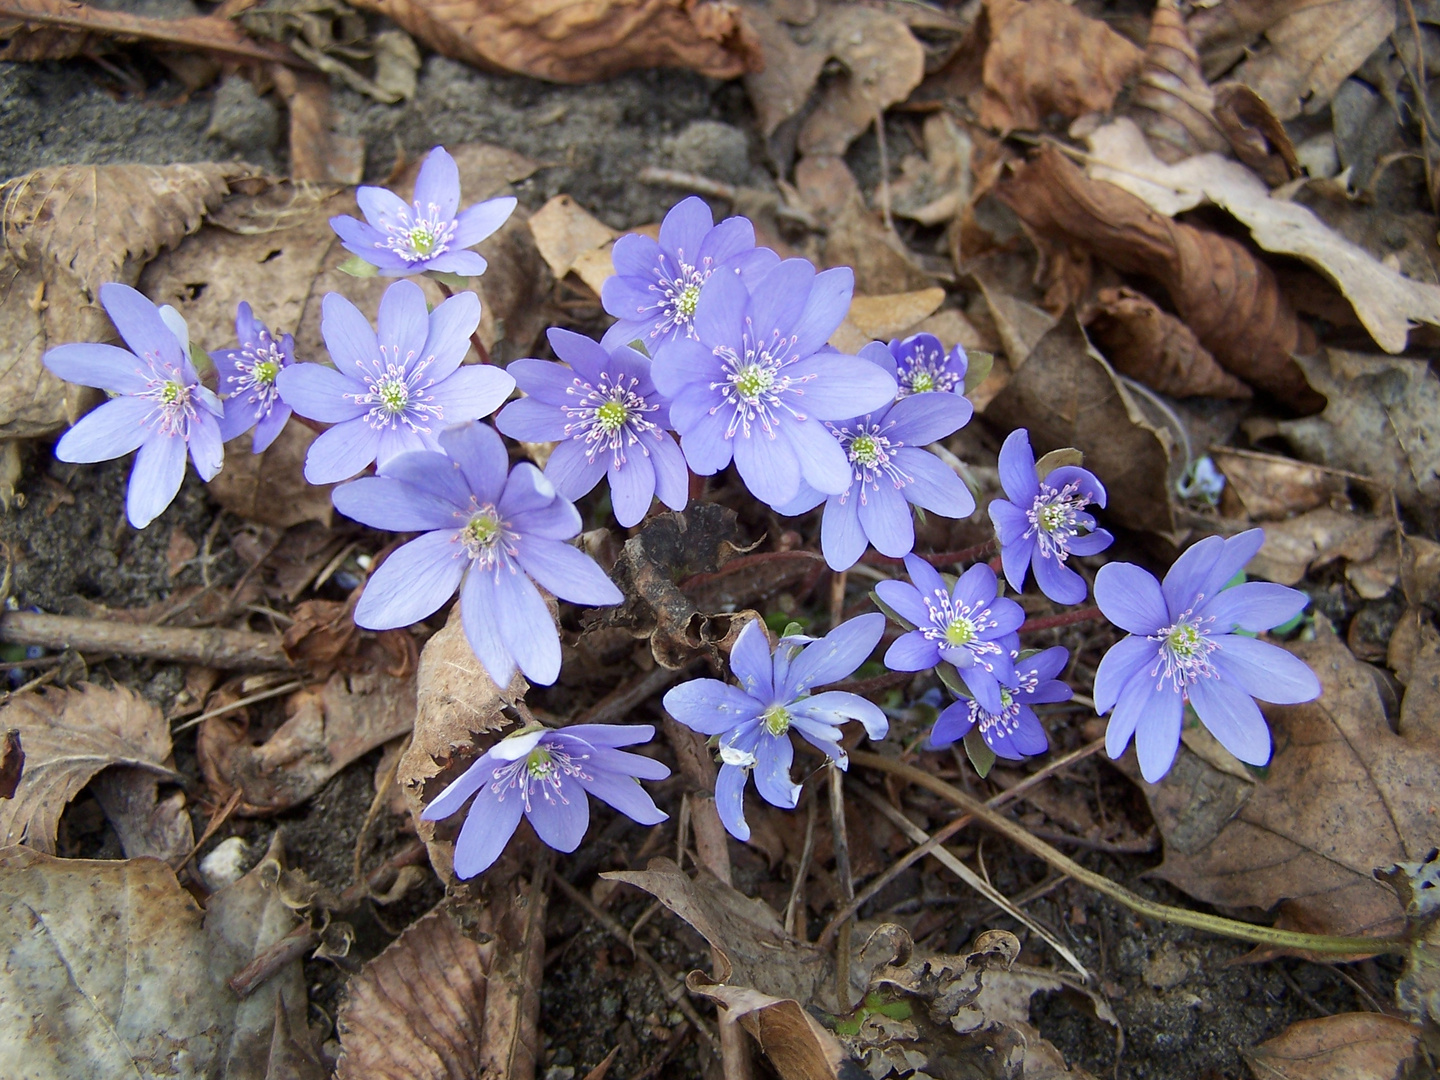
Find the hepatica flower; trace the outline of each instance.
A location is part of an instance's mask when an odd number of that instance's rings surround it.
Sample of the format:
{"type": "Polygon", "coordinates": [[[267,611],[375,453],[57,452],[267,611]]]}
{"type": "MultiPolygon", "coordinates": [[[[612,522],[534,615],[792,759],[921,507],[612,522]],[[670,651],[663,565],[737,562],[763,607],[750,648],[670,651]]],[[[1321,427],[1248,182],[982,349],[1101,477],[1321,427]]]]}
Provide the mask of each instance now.
{"type": "Polygon", "coordinates": [[[695,338],[694,318],[701,289],[714,273],[738,275],[748,281],[755,280],[780,261],[771,249],[756,247],[753,224],[744,217],[731,217],[714,226],[709,205],[694,195],[673,206],[661,224],[659,242],[638,233],[619,237],[611,252],[616,273],[601,288],[604,309],[618,320],[607,332],[601,342],[608,350],[640,340],[652,357],[658,347],[677,337],[695,338]]]}
{"type": "Polygon", "coordinates": [[[751,494],[777,508],[797,498],[802,478],[814,491],[829,495],[847,491],[852,483],[852,464],[824,422],[877,410],[896,396],[895,378],[876,365],[852,356],[819,351],[846,315],[853,289],[853,272],[841,267],[818,274],[806,260],[794,259],[780,263],[755,283],[753,296],[736,274],[715,275],[702,287],[694,324],[699,341],[679,337],[657,351],[651,374],[659,391],[671,399],[670,417],[692,471],[704,476],[716,473],[733,461],[751,494]]]}
{"type": "MultiPolygon", "coordinates": [[[[912,552],[914,541],[911,503],[946,517],[966,518],[976,509],[973,495],[952,469],[921,447],[953,433],[968,422],[974,412],[970,402],[960,395],[934,393],[904,397],[862,417],[827,424],[849,461],[853,473],[848,490],[825,497],[803,481],[798,498],[778,510],[791,517],[825,501],[821,533],[822,549],[829,567],[838,571],[854,566],[870,543],[883,554],[897,559],[912,552]]],[[[877,341],[860,352],[862,359],[889,352],[877,341]]]]}
{"type": "Polygon", "coordinates": [[[422,289],[411,281],[399,281],[389,286],[381,300],[376,330],[352,303],[337,293],[326,294],[322,306],[322,332],[335,368],[315,363],[298,363],[282,370],[276,382],[283,400],[302,416],[335,425],[316,439],[307,453],[305,476],[310,483],[321,484],[348,479],[374,461],[382,466],[401,453],[414,450],[439,451],[438,435],[442,429],[487,415],[499,406],[515,387],[513,377],[490,365],[460,366],[480,317],[480,301],[472,291],[452,296],[429,313],[422,289]]]}
{"type": "Polygon", "coordinates": [[[1092,503],[1102,508],[1106,505],[1106,489],[1089,470],[1073,466],[1057,467],[1042,479],[1038,476],[1027,430],[1019,429],[1008,435],[999,455],[999,475],[1008,500],[994,499],[988,508],[1001,548],[1002,565],[1008,582],[1017,592],[1022,591],[1027,571],[1032,568],[1042,593],[1059,604],[1078,604],[1084,600],[1088,589],[1083,578],[1065,564],[1071,555],[1091,555],[1108,548],[1114,539],[1108,531],[1096,527],[1095,519],[1083,509],[1092,503]]]}
{"type": "Polygon", "coordinates": [[[580,533],[580,515],[532,463],[522,463],[510,470],[502,438],[486,425],[473,423],[445,430],[438,436],[442,453],[419,451],[403,454],[381,467],[379,476],[362,478],[334,489],[335,508],[363,524],[392,531],[420,531],[424,534],[395,550],[372,575],[353,614],[357,625],[376,630],[409,626],[435,613],[459,588],[462,623],[469,644],[496,686],[507,686],[517,666],[533,683],[552,684],[560,671],[561,653],[555,624],[535,582],[563,600],[590,605],[618,604],[624,597],[596,563],[565,541],[580,533]]]}
{"type": "Polygon", "coordinates": [[[747,625],[736,640],[729,663],[741,686],[737,688],[715,679],[696,679],[669,690],[663,706],[677,721],[704,735],[718,736],[721,765],[716,785],[716,808],[729,833],[744,841],[751,833],[743,813],[743,792],[747,777],[753,772],[757,789],[766,801],[785,810],[797,806],[800,789],[789,777],[794,751],[789,735],[792,730],[844,769],[849,761],[839,745],[842,723],[858,719],[871,739],[884,738],[889,724],[879,707],[858,695],[836,690],[812,694],[810,689],[846,678],[867,659],[883,635],[885,617],[875,612],[848,620],[820,639],[782,638],[772,657],[767,634],[758,619],[747,625]]]}
{"type": "Polygon", "coordinates": [[[558,441],[545,466],[545,474],[564,497],[575,500],[587,493],[608,473],[613,508],[620,525],[628,527],[642,520],[656,495],[673,510],[683,510],[688,500],[688,473],[683,455],[668,431],[668,406],[651,381],[649,360],[623,344],[609,351],[582,335],[554,327],[547,335],[557,355],[570,366],[534,359],[515,360],[505,369],[528,396],[505,406],[496,419],[496,427],[509,437],[530,441],[558,441]]]}
{"type": "Polygon", "coordinates": [[[223,448],[219,420],[224,408],[215,394],[201,384],[189,355],[188,331],[182,317],[171,307],[158,308],[137,290],[118,283],[104,283],[99,288],[99,300],[130,350],[99,343],[64,344],[48,351],[42,361],[51,372],[66,381],[110,391],[114,396],[79,420],[58,442],[54,451],[61,461],[87,463],[109,460],[138,449],[127,490],[127,516],[133,527],[144,528],[172,502],[183,480],[187,450],[200,477],[208,483],[223,467],[223,448]]]}
{"type": "Polygon", "coordinates": [[[436,147],[427,155],[416,180],[413,202],[407,203],[388,189],[363,185],[356,190],[356,200],[367,221],[341,215],[329,220],[347,250],[373,266],[384,276],[403,276],[435,271],[474,277],[484,273],[487,263],[477,252],[466,250],[493,234],[505,223],[517,203],[514,197],[497,198],[474,205],[457,214],[460,198],[459,170],[452,157],[441,147],[436,147]]]}
{"type": "Polygon", "coordinates": [[[1026,658],[1013,657],[1016,677],[1014,686],[1000,688],[1002,710],[989,712],[973,699],[961,699],[946,708],[938,717],[929,738],[931,747],[942,748],[962,739],[977,726],[983,741],[998,757],[1017,760],[1044,752],[1048,747],[1047,735],[1033,710],[1033,705],[1069,701],[1073,695],[1071,688],[1056,678],[1068,661],[1068,650],[1057,645],[1026,658]]]}
{"type": "Polygon", "coordinates": [[[228,441],[253,428],[252,451],[261,454],[278,436],[293,411],[280,396],[276,380],[280,372],[295,362],[293,337],[289,333],[277,340],[263,323],[255,320],[249,302],[241,301],[237,308],[236,329],[238,347],[210,352],[219,377],[219,388],[224,400],[224,415],[220,423],[222,439],[228,441]]]}
{"type": "Polygon", "coordinates": [[[928,392],[946,392],[963,395],[965,379],[968,369],[968,356],[963,346],[958,344],[947,354],[940,340],[929,333],[918,333],[902,340],[892,340],[887,350],[894,362],[900,397],[928,392]]]}
{"type": "Polygon", "coordinates": [[[880,582],[875,589],[881,600],[915,628],[896,639],[885,656],[885,665],[895,671],[920,671],[934,667],[943,660],[953,665],[981,708],[992,714],[1001,714],[1005,707],[1001,689],[1017,686],[1012,656],[1019,650],[1018,629],[1024,620],[1023,610],[1012,600],[997,597],[998,580],[988,566],[977,563],[960,576],[953,589],[948,589],[937,571],[922,559],[908,554],[904,562],[913,584],[896,580],[880,582]]]}
{"type": "Polygon", "coordinates": [[[476,795],[455,844],[454,867],[457,877],[467,880],[494,864],[524,815],[545,844],[562,852],[574,852],[582,840],[589,825],[588,793],[618,810],[642,825],[654,825],[668,819],[638,783],[638,779],[659,780],[667,777],[670,769],[655,760],[617,748],[650,741],[655,729],[651,725],[578,725],[559,730],[524,730],[501,740],[447,787],[422,811],[422,820],[440,821],[454,814],[472,795],[476,795]]]}
{"type": "Polygon", "coordinates": [[[1297,590],[1261,581],[1224,588],[1262,546],[1264,533],[1256,528],[1227,539],[1208,537],[1191,546],[1173,563],[1162,584],[1133,563],[1109,563],[1096,576],[1095,599],[1107,618],[1130,634],[1105,653],[1095,676],[1095,700],[1098,713],[1111,712],[1106,738],[1107,753],[1117,759],[1134,736],[1141,773],[1148,782],[1157,783],[1171,767],[1178,747],[1185,703],[1190,703],[1206,728],[1239,760],[1256,766],[1267,764],[1271,753],[1270,731],[1254,699],[1288,705],[1315,699],[1322,687],[1308,665],[1279,647],[1249,636],[1285,623],[1303,610],[1308,598],[1297,590]]]}

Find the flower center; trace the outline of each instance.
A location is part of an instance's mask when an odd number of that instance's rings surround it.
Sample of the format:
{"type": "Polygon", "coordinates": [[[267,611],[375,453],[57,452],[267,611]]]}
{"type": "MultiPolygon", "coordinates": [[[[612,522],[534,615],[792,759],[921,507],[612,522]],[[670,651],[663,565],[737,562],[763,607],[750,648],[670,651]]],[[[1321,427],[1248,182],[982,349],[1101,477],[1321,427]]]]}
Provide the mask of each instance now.
{"type": "Polygon", "coordinates": [[[549,776],[555,769],[554,759],[550,751],[543,746],[538,746],[526,757],[526,763],[529,775],[532,779],[542,780],[549,776]]]}
{"type": "Polygon", "coordinates": [[[419,255],[428,256],[434,247],[437,239],[432,225],[429,221],[419,223],[412,228],[408,236],[409,243],[413,251],[419,255]]]}
{"type": "Polygon", "coordinates": [[[177,382],[172,380],[164,383],[160,393],[160,402],[162,406],[172,406],[186,394],[186,388],[177,382]]]}
{"type": "Polygon", "coordinates": [[[912,393],[918,393],[931,392],[935,390],[935,379],[933,373],[926,370],[920,370],[915,373],[910,382],[910,389],[912,393]]]}
{"type": "Polygon", "coordinates": [[[792,721],[789,713],[784,706],[776,704],[766,709],[762,716],[765,729],[770,735],[778,737],[784,735],[790,728],[792,721]]]}
{"type": "Polygon", "coordinates": [[[623,402],[619,400],[612,399],[601,405],[596,411],[596,424],[605,434],[612,434],[625,425],[629,418],[629,410],[623,402]]]}
{"type": "MultiPolygon", "coordinates": [[[[582,440],[588,461],[593,462],[604,449],[609,451],[616,467],[625,465],[627,448],[640,443],[641,436],[658,430],[658,426],[647,418],[647,414],[657,412],[661,406],[649,403],[635,388],[639,385],[637,377],[603,372],[596,387],[576,376],[566,390],[566,394],[580,399],[578,404],[560,406],[568,421],[565,427],[566,436],[582,440]]],[[[642,444],[641,454],[649,454],[642,444]]]]}
{"type": "Polygon", "coordinates": [[[157,431],[167,436],[178,436],[188,439],[190,422],[198,416],[194,392],[194,388],[173,378],[155,378],[140,396],[149,399],[153,404],[152,410],[142,422],[148,426],[153,424],[157,431]]]}
{"type": "Polygon", "coordinates": [[[1182,692],[1190,685],[1201,679],[1215,677],[1217,672],[1209,656],[1220,645],[1210,637],[1212,618],[1196,620],[1188,610],[1171,626],[1161,630],[1150,638],[1158,643],[1158,657],[1151,674],[1158,679],[1160,686],[1168,679],[1174,688],[1182,692]]]}
{"type": "MultiPolygon", "coordinates": [[[[713,260],[705,258],[700,266],[691,266],[681,258],[673,264],[669,255],[662,253],[654,270],[655,283],[649,286],[651,292],[659,294],[658,309],[659,317],[648,335],[652,340],[681,328],[687,336],[694,339],[693,320],[702,287],[713,271],[713,260]]],[[[656,311],[656,307],[643,308],[637,313],[642,318],[656,311]]]]}
{"type": "Polygon", "coordinates": [[[419,262],[446,252],[458,229],[458,223],[453,219],[442,219],[439,207],[433,202],[423,209],[417,202],[399,211],[396,220],[387,222],[384,230],[389,234],[382,245],[409,262],[419,262]]]}
{"type": "Polygon", "coordinates": [[[692,282],[682,290],[676,300],[675,305],[677,313],[686,320],[692,319],[697,306],[700,293],[700,286],[692,282]]]}
{"type": "Polygon", "coordinates": [[[279,364],[272,360],[265,360],[257,363],[252,370],[254,382],[261,386],[273,386],[280,370],[279,364]]]}
{"type": "MultiPolygon", "coordinates": [[[[929,596],[921,596],[930,616],[929,624],[918,627],[927,638],[937,643],[942,650],[964,650],[958,662],[964,664],[973,663],[986,671],[994,671],[993,662],[987,658],[1002,654],[1001,646],[985,637],[986,632],[994,629],[998,625],[988,606],[957,604],[943,588],[938,588],[929,596]]],[[[953,657],[945,657],[953,663],[958,661],[953,657]]]]}
{"type": "Polygon", "coordinates": [[[965,646],[975,639],[977,631],[974,622],[970,619],[963,616],[957,616],[951,620],[944,630],[944,638],[949,645],[957,647],[965,646]]]}
{"type": "Polygon", "coordinates": [[[387,413],[393,416],[403,412],[409,402],[409,389],[402,380],[394,378],[382,380],[376,387],[375,394],[382,409],[387,413]]]}
{"type": "Polygon", "coordinates": [[[1065,525],[1068,517],[1067,508],[1064,504],[1050,503],[1039,508],[1037,516],[1039,527],[1047,532],[1053,533],[1065,525]]]}
{"type": "Polygon", "coordinates": [[[1058,490],[1041,480],[1039,493],[1026,514],[1029,524],[1025,537],[1034,536],[1042,557],[1054,558],[1063,563],[1069,558],[1069,544],[1087,524],[1092,528],[1094,523],[1086,514],[1081,521],[1083,509],[1089,502],[1088,497],[1080,491],[1077,483],[1071,482],[1058,490]]]}
{"type": "Polygon", "coordinates": [[[849,455],[852,461],[867,468],[874,468],[880,461],[882,457],[882,452],[874,435],[863,434],[858,436],[851,441],[849,455]]]}
{"type": "Polygon", "coordinates": [[[806,420],[806,414],[799,410],[804,384],[817,377],[815,373],[797,376],[782,373],[786,366],[800,357],[792,351],[796,341],[795,336],[783,338],[774,330],[767,341],[752,338],[752,325],[746,320],[740,351],[725,345],[714,347],[713,354],[721,363],[723,374],[719,380],[709,384],[710,391],[718,391],[723,401],[709,410],[713,414],[726,409],[732,410],[723,438],[729,440],[738,435],[749,439],[755,424],[773,438],[781,411],[790,413],[798,420],[806,420]]]}
{"type": "Polygon", "coordinates": [[[497,795],[497,801],[503,801],[511,791],[517,791],[525,811],[529,812],[538,798],[549,804],[569,805],[570,799],[564,784],[569,779],[587,781],[593,779],[580,765],[589,755],[572,755],[558,742],[541,742],[526,756],[516,761],[499,764],[492,774],[491,790],[497,795]]]}
{"type": "Polygon", "coordinates": [[[477,548],[488,548],[494,544],[501,531],[501,525],[494,510],[485,510],[473,516],[463,530],[466,544],[477,548]]]}
{"type": "Polygon", "coordinates": [[[775,382],[775,372],[772,368],[751,363],[742,368],[731,376],[731,382],[740,398],[747,404],[753,406],[758,404],[761,396],[771,390],[775,382]]]}

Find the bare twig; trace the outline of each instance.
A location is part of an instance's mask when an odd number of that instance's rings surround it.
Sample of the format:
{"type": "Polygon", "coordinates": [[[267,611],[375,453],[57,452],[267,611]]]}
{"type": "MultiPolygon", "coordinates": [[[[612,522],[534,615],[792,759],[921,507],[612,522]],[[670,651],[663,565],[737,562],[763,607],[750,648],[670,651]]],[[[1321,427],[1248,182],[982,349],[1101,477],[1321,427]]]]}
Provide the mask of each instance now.
{"type": "MultiPolygon", "coordinates": [[[[831,764],[830,769],[830,806],[836,876],[841,890],[842,898],[847,903],[854,900],[854,887],[845,818],[843,772],[831,764]]],[[[843,1011],[849,1011],[852,1004],[850,996],[851,942],[852,922],[847,920],[840,924],[836,946],[836,997],[843,1011]]]]}
{"type": "Polygon", "coordinates": [[[1028,620],[1019,627],[1019,633],[1050,629],[1105,619],[1104,615],[1097,606],[1086,609],[1028,620]]]}
{"type": "Polygon", "coordinates": [[[804,915],[804,887],[813,854],[816,819],[816,808],[817,802],[813,795],[808,803],[806,826],[801,856],[797,866],[795,877],[785,912],[784,923],[786,932],[803,940],[805,936],[804,915]],[[797,920],[797,909],[800,915],[797,920]]]}
{"type": "Polygon", "coordinates": [[[220,716],[257,702],[270,699],[303,688],[305,684],[302,680],[294,680],[253,694],[190,719],[172,729],[172,735],[196,726],[206,720],[220,716]]]}
{"type": "Polygon", "coordinates": [[[674,670],[657,665],[656,667],[612,691],[583,714],[575,718],[571,723],[596,724],[612,723],[625,718],[636,708],[686,675],[688,668],[674,670]]]}
{"type": "Polygon", "coordinates": [[[292,931],[259,954],[247,965],[228,980],[228,985],[238,996],[245,998],[287,964],[309,952],[319,942],[319,936],[308,920],[295,927],[292,931]]]}
{"type": "Polygon", "coordinates": [[[284,653],[279,636],[216,628],[174,628],[17,611],[6,613],[0,621],[0,641],[58,649],[70,648],[83,653],[102,653],[165,660],[228,670],[258,671],[291,669],[293,665],[284,653]]]}

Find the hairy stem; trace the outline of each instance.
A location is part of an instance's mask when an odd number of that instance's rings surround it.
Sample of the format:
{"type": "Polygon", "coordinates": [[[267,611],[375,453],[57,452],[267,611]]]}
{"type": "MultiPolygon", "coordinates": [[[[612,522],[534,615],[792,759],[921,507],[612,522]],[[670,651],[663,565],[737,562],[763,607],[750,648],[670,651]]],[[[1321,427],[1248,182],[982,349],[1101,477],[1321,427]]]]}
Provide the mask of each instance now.
{"type": "Polygon", "coordinates": [[[1091,607],[1082,610],[1028,620],[1019,627],[1020,633],[1062,627],[1090,621],[1102,620],[1106,618],[1098,607],[1091,607]]]}

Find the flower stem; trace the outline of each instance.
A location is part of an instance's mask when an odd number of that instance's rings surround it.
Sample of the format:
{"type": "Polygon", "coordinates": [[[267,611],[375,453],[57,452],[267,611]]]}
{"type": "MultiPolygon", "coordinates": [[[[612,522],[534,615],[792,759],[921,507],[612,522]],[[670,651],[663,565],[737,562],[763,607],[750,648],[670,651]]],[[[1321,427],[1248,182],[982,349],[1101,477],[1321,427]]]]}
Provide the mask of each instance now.
{"type": "Polygon", "coordinates": [[[1018,629],[1021,633],[1067,626],[1085,622],[1099,620],[1105,617],[1098,607],[1090,607],[1083,610],[1028,620],[1018,629]]]}
{"type": "MultiPolygon", "coordinates": [[[[944,567],[981,558],[995,549],[995,541],[991,540],[969,548],[949,552],[931,553],[914,553],[920,558],[937,567],[944,567]]],[[[903,563],[903,558],[891,558],[872,549],[866,551],[859,561],[868,565],[899,565],[903,563]]]]}
{"type": "Polygon", "coordinates": [[[1061,872],[1143,916],[1244,941],[1301,952],[1356,956],[1409,953],[1410,943],[1404,939],[1371,937],[1344,937],[1306,933],[1258,925],[1150,901],[1099,874],[1085,868],[1016,823],[953,786],[914,766],[867,751],[856,750],[850,753],[851,762],[891,774],[943,797],[986,825],[1043,860],[1061,872]]]}
{"type": "MultiPolygon", "coordinates": [[[[492,358],[479,335],[478,328],[470,336],[470,340],[476,351],[482,364],[493,364],[492,358]]],[[[456,295],[444,282],[432,277],[432,279],[447,299],[456,295]]]]}

